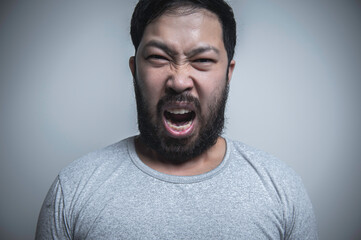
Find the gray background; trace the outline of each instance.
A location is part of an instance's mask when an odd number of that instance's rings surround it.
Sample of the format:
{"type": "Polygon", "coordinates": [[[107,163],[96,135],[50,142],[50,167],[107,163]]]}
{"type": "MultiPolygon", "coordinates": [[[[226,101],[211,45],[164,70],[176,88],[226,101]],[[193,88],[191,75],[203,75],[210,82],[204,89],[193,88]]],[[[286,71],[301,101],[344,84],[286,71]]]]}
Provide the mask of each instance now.
{"type": "MultiPolygon", "coordinates": [[[[231,84],[230,98],[227,110],[226,136],[239,140],[274,154],[295,169],[302,177],[312,200],[318,220],[322,239],[361,239],[361,178],[360,109],[361,71],[361,1],[341,0],[330,1],[284,0],[265,1],[259,0],[232,0],[231,4],[237,17],[239,39],[235,57],[237,64],[231,84]]],[[[87,152],[103,147],[126,137],[137,133],[136,116],[131,74],[128,69],[128,59],[133,50],[128,33],[130,17],[135,1],[84,1],[2,1],[0,7],[0,212],[0,239],[33,239],[38,214],[47,190],[60,169],[87,152]]]]}

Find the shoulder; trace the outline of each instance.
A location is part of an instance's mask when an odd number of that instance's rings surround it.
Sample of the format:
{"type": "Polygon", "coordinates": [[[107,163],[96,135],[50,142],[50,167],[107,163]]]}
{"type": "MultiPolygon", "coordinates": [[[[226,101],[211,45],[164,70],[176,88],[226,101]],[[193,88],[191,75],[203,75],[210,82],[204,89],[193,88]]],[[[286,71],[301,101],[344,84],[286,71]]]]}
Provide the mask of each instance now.
{"type": "Polygon", "coordinates": [[[228,140],[232,157],[232,161],[236,164],[244,166],[247,170],[247,174],[258,180],[268,192],[282,202],[287,202],[287,198],[296,198],[299,193],[299,190],[304,189],[302,181],[299,175],[290,167],[284,162],[280,160],[276,157],[268,153],[238,141],[228,140]]]}
{"type": "Polygon", "coordinates": [[[287,164],[271,154],[248,145],[241,142],[240,141],[228,140],[231,149],[231,153],[233,156],[241,161],[246,161],[250,165],[260,171],[270,172],[273,175],[282,175],[286,174],[294,177],[298,177],[295,171],[287,165],[287,164]]]}
{"type": "Polygon", "coordinates": [[[71,192],[76,188],[84,186],[95,186],[99,183],[106,181],[114,172],[127,167],[131,161],[129,155],[129,145],[134,137],[130,137],[101,149],[89,153],[76,160],[60,171],[58,178],[64,192],[71,192]]]}
{"type": "Polygon", "coordinates": [[[93,169],[101,167],[106,168],[107,166],[111,166],[115,164],[120,164],[125,155],[128,155],[128,143],[133,138],[128,138],[118,142],[101,149],[93,151],[85,155],[74,161],[66,167],[62,169],[59,175],[64,177],[68,175],[73,175],[78,174],[81,172],[86,175],[88,171],[92,171],[93,169]]]}
{"type": "Polygon", "coordinates": [[[247,181],[253,181],[255,188],[263,189],[265,194],[282,209],[285,226],[286,236],[290,236],[289,239],[318,239],[317,234],[317,227],[312,205],[302,181],[298,174],[286,164],[270,154],[237,141],[229,141],[232,159],[234,166],[242,166],[242,173],[247,175],[247,181]]]}

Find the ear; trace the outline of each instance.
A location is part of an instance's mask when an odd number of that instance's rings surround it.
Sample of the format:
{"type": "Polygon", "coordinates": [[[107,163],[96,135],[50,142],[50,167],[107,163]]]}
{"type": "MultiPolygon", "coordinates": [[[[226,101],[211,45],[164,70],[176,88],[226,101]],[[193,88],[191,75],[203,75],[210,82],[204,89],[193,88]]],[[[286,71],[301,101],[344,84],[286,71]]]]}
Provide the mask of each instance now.
{"type": "Polygon", "coordinates": [[[135,78],[135,74],[136,76],[135,71],[136,67],[135,66],[135,56],[131,56],[129,59],[129,67],[131,72],[133,76],[133,78],[135,78]]]}
{"type": "Polygon", "coordinates": [[[236,62],[233,60],[231,60],[230,64],[229,62],[228,73],[228,83],[230,82],[233,74],[233,71],[235,67],[236,62]]]}

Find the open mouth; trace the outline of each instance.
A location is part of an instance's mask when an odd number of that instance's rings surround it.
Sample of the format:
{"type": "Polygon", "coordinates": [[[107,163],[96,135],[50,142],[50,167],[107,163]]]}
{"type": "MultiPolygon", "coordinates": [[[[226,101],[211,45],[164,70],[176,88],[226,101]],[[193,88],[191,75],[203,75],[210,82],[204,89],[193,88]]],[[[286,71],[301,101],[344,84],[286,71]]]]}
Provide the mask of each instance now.
{"type": "Polygon", "coordinates": [[[164,123],[166,128],[170,134],[176,137],[185,137],[191,134],[194,125],[194,121],[196,117],[196,113],[192,110],[187,108],[171,108],[164,110],[163,117],[164,115],[164,123]]]}

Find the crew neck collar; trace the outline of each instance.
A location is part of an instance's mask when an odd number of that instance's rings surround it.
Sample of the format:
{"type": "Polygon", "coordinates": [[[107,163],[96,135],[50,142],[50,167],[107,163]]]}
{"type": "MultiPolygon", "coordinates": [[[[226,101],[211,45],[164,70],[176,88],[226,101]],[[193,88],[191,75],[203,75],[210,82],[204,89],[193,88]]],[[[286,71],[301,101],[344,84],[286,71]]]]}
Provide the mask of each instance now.
{"type": "Polygon", "coordinates": [[[226,150],[225,155],[221,163],[215,168],[205,173],[197,175],[187,176],[182,176],[166,174],[153,169],[141,161],[136,152],[135,147],[135,136],[134,136],[127,139],[128,152],[130,156],[132,161],[141,171],[150,176],[159,180],[172,183],[183,184],[188,184],[200,182],[210,179],[219,174],[228,165],[230,152],[230,143],[227,138],[224,138],[226,143],[226,150]]]}

